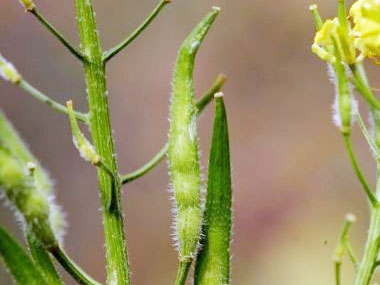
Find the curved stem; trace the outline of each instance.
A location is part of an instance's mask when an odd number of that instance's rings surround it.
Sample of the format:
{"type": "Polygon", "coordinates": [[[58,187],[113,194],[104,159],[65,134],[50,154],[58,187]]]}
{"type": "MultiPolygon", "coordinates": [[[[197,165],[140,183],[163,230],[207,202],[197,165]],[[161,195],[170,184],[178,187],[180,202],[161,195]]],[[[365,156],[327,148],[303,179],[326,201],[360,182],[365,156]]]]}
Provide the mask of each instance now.
{"type": "Polygon", "coordinates": [[[116,46],[103,54],[103,61],[106,62],[110,60],[110,59],[121,51],[127,46],[145,30],[152,21],[156,18],[159,13],[166,5],[167,4],[171,2],[171,0],[161,0],[161,1],[151,13],[140,26],[129,35],[129,36],[116,46]]]}
{"type": "Polygon", "coordinates": [[[183,285],[187,282],[186,281],[191,265],[192,261],[180,261],[177,273],[176,282],[175,280],[175,285],[183,285]]]}
{"type": "MultiPolygon", "coordinates": [[[[68,114],[68,110],[67,110],[66,106],[63,105],[57,102],[41,92],[26,81],[22,79],[18,84],[20,87],[36,99],[48,105],[53,109],[59,112],[66,114],[68,114]]],[[[75,112],[75,115],[77,119],[85,123],[88,123],[88,115],[84,113],[79,112],[75,112]]]]}
{"type": "Polygon", "coordinates": [[[76,263],[72,261],[66,253],[59,247],[50,250],[51,253],[57,260],[61,265],[79,284],[86,285],[100,285],[102,284],[98,282],[93,279],[80,268],[76,263]]]}
{"type": "Polygon", "coordinates": [[[46,18],[45,19],[41,13],[35,8],[34,8],[29,12],[31,13],[60,41],[73,55],[79,59],[80,60],[85,62],[86,58],[82,52],[81,52],[76,48],[55,28],[48,22],[46,18]]]}
{"type": "Polygon", "coordinates": [[[361,171],[354,153],[351,139],[349,135],[344,135],[343,138],[344,138],[345,146],[350,158],[354,171],[362,185],[364,191],[369,200],[371,205],[374,207],[378,204],[378,202],[369,185],[361,171]]]}
{"type": "MultiPolygon", "coordinates": [[[[162,161],[166,154],[168,149],[168,144],[166,143],[164,147],[148,162],[138,169],[128,174],[121,176],[121,183],[124,184],[128,183],[142,176],[147,173],[151,170],[162,161]]],[[[217,76],[217,77],[212,85],[209,90],[205,92],[201,99],[197,101],[196,105],[198,109],[198,114],[200,114],[209,103],[212,99],[215,93],[219,92],[222,88],[226,80],[226,76],[221,74],[217,76]]]]}
{"type": "Polygon", "coordinates": [[[147,173],[162,161],[166,154],[168,149],[168,144],[166,143],[164,147],[148,162],[145,164],[140,168],[128,174],[121,177],[121,183],[124,184],[128,183],[136,179],[137,179],[147,173]]]}

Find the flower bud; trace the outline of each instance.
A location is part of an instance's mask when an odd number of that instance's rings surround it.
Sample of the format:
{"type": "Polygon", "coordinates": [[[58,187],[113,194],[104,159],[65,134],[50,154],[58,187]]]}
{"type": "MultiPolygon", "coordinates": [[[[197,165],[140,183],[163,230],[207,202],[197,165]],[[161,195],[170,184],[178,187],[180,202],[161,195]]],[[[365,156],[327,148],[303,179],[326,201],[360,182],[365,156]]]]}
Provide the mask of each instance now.
{"type": "Polygon", "coordinates": [[[19,0],[21,4],[26,10],[27,11],[32,11],[35,7],[35,5],[33,1],[31,0],[19,0]]]}
{"type": "Polygon", "coordinates": [[[22,78],[21,76],[13,65],[13,64],[9,62],[4,58],[3,58],[0,53],[0,78],[1,76],[4,80],[9,81],[16,84],[20,82],[22,78]]]}

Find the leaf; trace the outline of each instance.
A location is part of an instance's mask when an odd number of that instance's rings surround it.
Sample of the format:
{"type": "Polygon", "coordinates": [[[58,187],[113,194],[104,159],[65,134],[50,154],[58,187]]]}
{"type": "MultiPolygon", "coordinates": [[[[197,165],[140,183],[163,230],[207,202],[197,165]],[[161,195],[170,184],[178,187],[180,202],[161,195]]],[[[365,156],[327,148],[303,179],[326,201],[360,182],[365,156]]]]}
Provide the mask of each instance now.
{"type": "Polygon", "coordinates": [[[22,285],[48,285],[32,260],[25,250],[17,243],[15,239],[8,234],[6,230],[0,227],[0,255],[3,259],[6,265],[9,269],[15,280],[17,284],[22,285]]]}
{"type": "Polygon", "coordinates": [[[226,113],[222,93],[216,93],[215,114],[212,141],[209,160],[206,206],[204,217],[203,236],[201,243],[201,249],[198,255],[195,268],[195,284],[209,285],[210,284],[230,284],[230,249],[232,216],[231,212],[232,200],[231,173],[229,143],[228,126],[226,113]]]}
{"type": "Polygon", "coordinates": [[[41,243],[32,232],[27,232],[27,240],[30,252],[35,263],[39,268],[48,283],[52,285],[62,285],[64,284],[57,272],[52,262],[48,252],[45,249],[41,243]]]}

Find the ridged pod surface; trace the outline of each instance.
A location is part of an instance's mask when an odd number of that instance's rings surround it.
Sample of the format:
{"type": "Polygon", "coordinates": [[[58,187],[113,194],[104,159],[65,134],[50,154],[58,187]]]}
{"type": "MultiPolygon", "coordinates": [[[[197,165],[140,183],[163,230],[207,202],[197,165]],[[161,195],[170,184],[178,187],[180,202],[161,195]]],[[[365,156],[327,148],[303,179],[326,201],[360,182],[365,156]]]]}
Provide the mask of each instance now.
{"type": "Polygon", "coordinates": [[[198,140],[196,123],[197,111],[194,94],[193,71],[195,57],[201,43],[219,12],[219,8],[213,8],[213,11],[206,16],[189,35],[182,44],[179,51],[173,75],[172,90],[172,96],[170,110],[170,119],[169,144],[168,155],[171,183],[176,205],[175,222],[176,237],[178,242],[179,257],[180,261],[187,261],[192,260],[195,254],[198,244],[202,222],[201,191],[201,185],[200,170],[198,150],[198,140]]]}

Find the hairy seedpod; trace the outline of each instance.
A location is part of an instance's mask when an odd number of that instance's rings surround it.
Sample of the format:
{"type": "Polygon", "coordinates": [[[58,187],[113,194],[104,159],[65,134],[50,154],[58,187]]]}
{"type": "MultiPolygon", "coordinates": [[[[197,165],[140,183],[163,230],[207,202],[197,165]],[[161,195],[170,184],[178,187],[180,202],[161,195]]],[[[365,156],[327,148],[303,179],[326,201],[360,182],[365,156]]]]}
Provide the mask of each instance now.
{"type": "Polygon", "coordinates": [[[26,222],[26,226],[36,234],[47,247],[53,246],[57,243],[49,223],[49,202],[43,192],[36,188],[33,177],[30,175],[29,171],[22,162],[18,159],[7,149],[1,145],[0,148],[0,187],[5,193],[10,202],[19,210],[26,222]]]}
{"type": "Polygon", "coordinates": [[[217,93],[215,96],[215,114],[213,128],[213,133],[209,160],[207,190],[206,207],[204,215],[203,237],[201,240],[201,249],[198,254],[195,269],[195,273],[194,284],[199,285],[222,285],[230,284],[230,249],[232,214],[231,206],[232,206],[231,174],[229,142],[227,118],[222,93],[217,93]]]}
{"type": "Polygon", "coordinates": [[[0,112],[0,187],[5,193],[9,201],[15,206],[25,222],[26,229],[32,230],[45,247],[52,247],[62,240],[65,221],[60,208],[55,204],[52,184],[49,178],[33,155],[29,151],[9,122],[3,113],[0,112]]]}
{"type": "Polygon", "coordinates": [[[195,57],[201,43],[218,14],[220,9],[215,7],[198,25],[188,36],[181,45],[174,70],[173,75],[171,104],[170,109],[170,123],[168,157],[171,183],[176,205],[175,221],[176,235],[178,242],[179,257],[180,261],[191,261],[194,257],[198,245],[202,221],[201,190],[201,186],[200,169],[198,151],[198,140],[196,123],[197,111],[194,95],[193,72],[195,57]]]}

